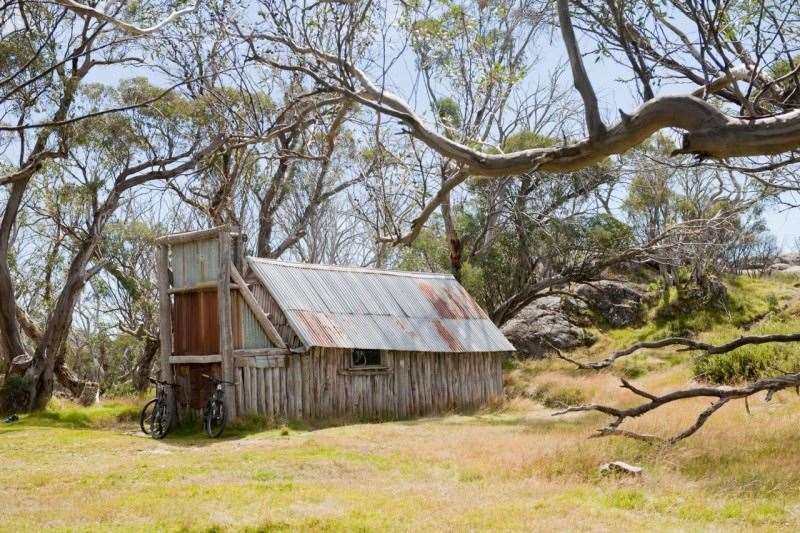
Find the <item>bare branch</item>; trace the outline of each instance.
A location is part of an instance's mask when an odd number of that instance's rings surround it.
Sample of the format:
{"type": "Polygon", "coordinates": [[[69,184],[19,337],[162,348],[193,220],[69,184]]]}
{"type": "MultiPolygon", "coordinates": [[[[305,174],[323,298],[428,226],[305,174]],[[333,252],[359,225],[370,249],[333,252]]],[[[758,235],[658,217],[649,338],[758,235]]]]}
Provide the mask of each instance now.
{"type": "Polygon", "coordinates": [[[605,436],[622,436],[652,442],[662,442],[673,444],[693,434],[701,428],[712,415],[730,400],[744,398],[766,391],[768,401],[774,393],[781,390],[800,386],[800,372],[771,378],[762,379],[746,386],[738,387],[697,387],[678,390],[660,396],[645,392],[633,386],[629,382],[622,380],[622,387],[649,401],[627,409],[595,404],[570,407],[554,414],[554,416],[574,412],[597,411],[615,417],[608,425],[597,430],[596,437],[605,436]],[[619,428],[627,419],[640,417],[665,405],[681,400],[706,397],[718,399],[699,414],[694,424],[678,434],[666,439],[651,435],[642,434],[619,428]]]}
{"type": "Polygon", "coordinates": [[[152,26],[146,27],[142,27],[120,20],[97,9],[88,5],[80,3],[74,0],[56,0],[57,3],[73,11],[82,15],[110,23],[118,29],[124,32],[137,36],[144,36],[153,34],[180,17],[196,11],[200,4],[199,0],[189,7],[173,11],[163,20],[152,26]]]}
{"type": "MultiPolygon", "coordinates": [[[[800,109],[768,117],[742,118],[727,115],[709,103],[692,95],[660,96],[647,101],[631,114],[621,113],[621,120],[602,135],[555,147],[529,149],[502,154],[483,152],[447,137],[425,122],[401,97],[377,85],[360,69],[342,58],[299,45],[283,37],[265,36],[272,42],[284,45],[299,56],[311,56],[347,72],[363,87],[360,91],[351,90],[343,84],[336,84],[303,67],[284,67],[293,70],[300,70],[309,75],[317,82],[374,110],[399,119],[409,128],[409,133],[442,155],[465,165],[466,175],[498,177],[534,171],[553,172],[573,171],[585,168],[616,154],[621,154],[638,145],[659,130],[670,128],[685,130],[681,147],[672,154],[693,154],[703,158],[725,158],[784,153],[800,147],[800,109]]],[[[274,62],[259,56],[258,60],[279,68],[274,62]]],[[[459,183],[447,182],[451,188],[459,183]]]]}
{"type": "Polygon", "coordinates": [[[595,370],[606,368],[612,365],[616,360],[644,349],[652,349],[670,346],[682,346],[681,351],[696,350],[703,351],[709,354],[720,354],[729,352],[746,345],[755,345],[778,342],[783,343],[800,341],[800,332],[790,334],[775,334],[759,336],[743,336],[724,344],[714,345],[683,337],[670,337],[654,341],[644,341],[638,342],[624,349],[617,351],[600,361],[587,363],[578,361],[559,354],[559,357],[574,364],[580,368],[595,370]]]}

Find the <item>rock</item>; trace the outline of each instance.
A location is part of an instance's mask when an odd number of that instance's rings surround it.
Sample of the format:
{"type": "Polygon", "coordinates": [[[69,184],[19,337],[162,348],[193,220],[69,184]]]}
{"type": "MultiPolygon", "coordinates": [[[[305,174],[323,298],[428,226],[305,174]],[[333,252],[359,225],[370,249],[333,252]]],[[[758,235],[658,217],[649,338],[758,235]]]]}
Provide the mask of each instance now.
{"type": "Polygon", "coordinates": [[[791,266],[795,266],[800,265],[800,252],[791,252],[789,253],[781,254],[777,259],[779,263],[787,264],[791,266]]]}
{"type": "Polygon", "coordinates": [[[590,308],[601,316],[611,327],[626,327],[640,324],[644,317],[643,306],[646,300],[646,293],[632,284],[614,281],[601,281],[588,285],[582,285],[577,288],[576,294],[586,302],[590,308]]]}
{"type": "Polygon", "coordinates": [[[581,346],[590,346],[595,340],[594,336],[580,327],[581,320],[578,312],[583,304],[570,298],[563,298],[556,296],[549,296],[538,299],[526,307],[516,316],[503,326],[502,331],[517,350],[520,357],[543,358],[553,353],[552,345],[559,349],[568,350],[581,346]]]}
{"type": "Polygon", "coordinates": [[[774,271],[783,271],[789,269],[793,265],[787,264],[789,263],[778,262],[778,263],[771,264],[770,269],[774,271]]]}
{"type": "Polygon", "coordinates": [[[786,269],[782,271],[782,272],[790,274],[800,274],[800,266],[794,265],[786,269]]]}
{"type": "Polygon", "coordinates": [[[624,474],[635,477],[641,476],[644,470],[640,467],[634,466],[621,461],[613,461],[615,462],[606,463],[600,466],[599,470],[601,474],[605,475],[614,474],[624,474]]]}

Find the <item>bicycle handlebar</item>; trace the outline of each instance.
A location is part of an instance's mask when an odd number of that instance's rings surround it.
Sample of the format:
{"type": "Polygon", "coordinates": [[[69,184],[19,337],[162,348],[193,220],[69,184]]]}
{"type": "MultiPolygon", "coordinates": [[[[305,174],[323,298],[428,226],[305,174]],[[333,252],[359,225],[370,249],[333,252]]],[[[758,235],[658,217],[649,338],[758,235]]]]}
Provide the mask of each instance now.
{"type": "Polygon", "coordinates": [[[150,377],[148,379],[151,383],[164,386],[164,385],[172,387],[179,387],[180,385],[176,383],[172,383],[165,381],[160,380],[150,377]]]}

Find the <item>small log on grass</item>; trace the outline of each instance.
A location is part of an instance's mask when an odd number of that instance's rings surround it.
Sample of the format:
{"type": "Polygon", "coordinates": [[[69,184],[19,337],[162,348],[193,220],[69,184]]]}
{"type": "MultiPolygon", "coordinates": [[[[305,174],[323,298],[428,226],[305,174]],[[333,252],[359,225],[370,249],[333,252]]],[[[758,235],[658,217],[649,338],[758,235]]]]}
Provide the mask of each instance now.
{"type": "Polygon", "coordinates": [[[641,476],[644,470],[640,467],[631,465],[621,461],[616,461],[602,464],[599,469],[601,474],[605,475],[614,474],[623,474],[635,477],[641,476]]]}

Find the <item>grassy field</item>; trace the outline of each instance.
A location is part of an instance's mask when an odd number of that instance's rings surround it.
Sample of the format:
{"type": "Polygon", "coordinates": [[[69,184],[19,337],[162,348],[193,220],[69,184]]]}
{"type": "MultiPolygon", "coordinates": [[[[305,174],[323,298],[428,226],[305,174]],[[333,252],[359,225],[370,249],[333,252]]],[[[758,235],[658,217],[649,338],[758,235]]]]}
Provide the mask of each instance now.
{"type": "MultiPolygon", "coordinates": [[[[616,438],[588,439],[605,418],[597,413],[554,417],[552,405],[585,401],[630,402],[634,399],[617,386],[622,372],[637,374],[637,384],[655,391],[679,387],[691,378],[691,359],[686,355],[664,352],[645,354],[629,367],[596,374],[576,371],[559,362],[531,362],[509,366],[506,380],[511,399],[499,410],[418,420],[334,427],[261,430],[242,426],[216,442],[188,429],[159,443],[140,434],[133,420],[138,406],[133,400],[111,401],[90,409],[55,403],[51,410],[0,428],[0,531],[63,530],[268,531],[277,530],[346,531],[583,530],[783,530],[800,526],[800,402],[794,393],[780,393],[768,404],[760,397],[750,402],[750,415],[742,402],[730,402],[695,437],[669,448],[616,438]],[[618,459],[644,467],[642,479],[600,476],[598,465],[618,459]]],[[[774,280],[761,287],[758,281],[745,281],[752,305],[736,315],[709,320],[705,337],[729,337],[740,333],[741,312],[757,318],[772,304],[776,312],[747,328],[799,328],[791,280],[774,280]]],[[[635,423],[635,428],[665,435],[688,424],[705,403],[687,402],[635,423]]],[[[602,353],[633,338],[659,334],[644,328],[638,332],[608,331],[593,352],[602,353]]]]}

